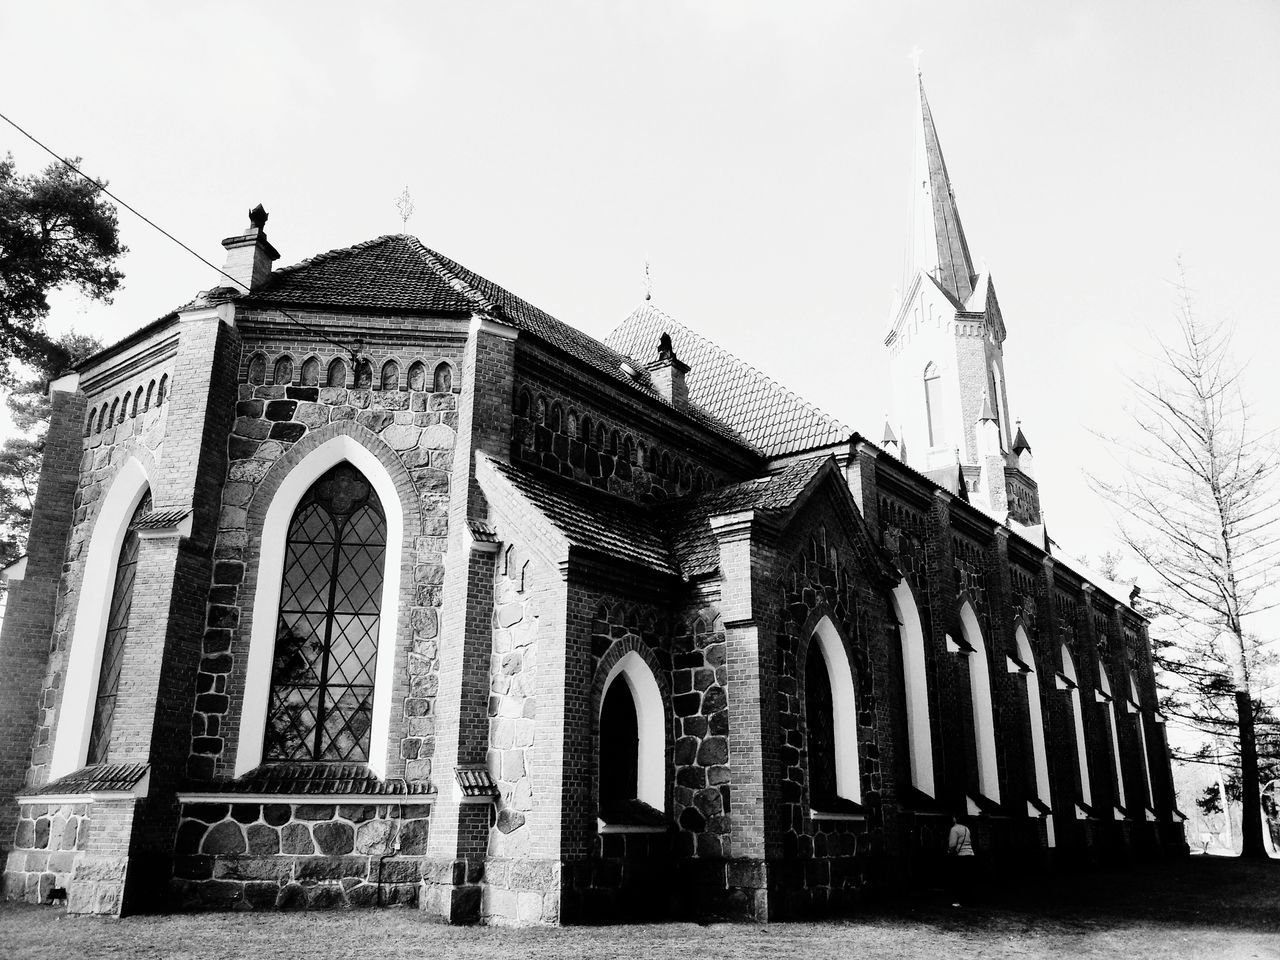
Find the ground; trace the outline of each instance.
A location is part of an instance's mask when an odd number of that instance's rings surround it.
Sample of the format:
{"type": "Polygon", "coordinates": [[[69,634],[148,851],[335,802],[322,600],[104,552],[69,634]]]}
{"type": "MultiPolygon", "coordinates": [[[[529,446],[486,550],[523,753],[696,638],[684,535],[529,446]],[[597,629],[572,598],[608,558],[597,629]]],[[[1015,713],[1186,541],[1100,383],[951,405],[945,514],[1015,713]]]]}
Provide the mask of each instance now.
{"type": "Polygon", "coordinates": [[[1280,958],[1280,863],[1247,864],[1233,859],[1200,856],[1125,871],[1102,871],[987,892],[980,903],[955,910],[940,892],[923,893],[900,905],[869,908],[859,919],[823,923],[662,925],[520,930],[448,927],[432,924],[413,910],[271,914],[208,914],[124,919],[66,918],[61,908],[0,904],[0,956],[6,959],[77,960],[81,957],[183,960],[258,957],[306,959],[365,956],[385,960],[441,955],[458,960],[589,960],[618,957],[628,960],[652,960],[804,956],[808,960],[854,956],[894,958],[1029,958],[1049,956],[1151,958],[1280,958]]]}

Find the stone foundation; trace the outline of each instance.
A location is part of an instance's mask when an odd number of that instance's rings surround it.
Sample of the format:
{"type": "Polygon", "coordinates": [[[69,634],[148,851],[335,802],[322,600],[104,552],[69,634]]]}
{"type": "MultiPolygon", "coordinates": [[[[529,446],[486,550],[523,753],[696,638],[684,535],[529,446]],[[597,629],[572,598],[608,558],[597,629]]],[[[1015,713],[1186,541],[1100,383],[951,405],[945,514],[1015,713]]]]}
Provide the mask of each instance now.
{"type": "Polygon", "coordinates": [[[7,858],[3,880],[4,899],[37,903],[46,902],[50,891],[55,888],[67,889],[82,853],[87,847],[90,826],[89,803],[66,804],[25,804],[20,807],[13,848],[7,858]]]}

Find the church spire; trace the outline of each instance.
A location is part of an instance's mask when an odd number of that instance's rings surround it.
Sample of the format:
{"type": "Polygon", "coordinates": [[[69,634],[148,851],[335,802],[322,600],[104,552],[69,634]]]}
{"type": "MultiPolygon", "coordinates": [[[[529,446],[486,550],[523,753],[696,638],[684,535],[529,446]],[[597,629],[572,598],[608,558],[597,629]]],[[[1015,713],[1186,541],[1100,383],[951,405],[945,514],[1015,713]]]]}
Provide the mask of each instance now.
{"type": "Polygon", "coordinates": [[[913,232],[909,247],[904,289],[909,285],[918,269],[929,274],[957,304],[965,304],[973,292],[975,273],[921,76],[917,75],[919,98],[919,122],[916,133],[915,170],[912,188],[913,232]]]}

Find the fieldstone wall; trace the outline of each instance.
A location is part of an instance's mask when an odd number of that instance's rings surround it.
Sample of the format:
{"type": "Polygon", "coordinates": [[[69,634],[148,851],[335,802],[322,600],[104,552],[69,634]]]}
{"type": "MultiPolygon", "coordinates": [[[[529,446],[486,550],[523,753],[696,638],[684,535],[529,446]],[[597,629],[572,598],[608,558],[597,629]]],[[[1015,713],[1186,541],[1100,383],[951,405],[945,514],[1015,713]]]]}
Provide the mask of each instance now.
{"type": "Polygon", "coordinates": [[[172,893],[175,905],[184,909],[309,909],[417,904],[420,880],[431,865],[425,859],[430,819],[430,805],[407,803],[228,803],[185,803],[178,832],[172,893]]]}
{"type": "Polygon", "coordinates": [[[53,804],[22,804],[20,808],[13,849],[8,854],[3,880],[3,899],[39,903],[46,903],[50,890],[56,888],[67,889],[81,851],[87,849],[90,829],[90,803],[57,803],[53,804]]]}

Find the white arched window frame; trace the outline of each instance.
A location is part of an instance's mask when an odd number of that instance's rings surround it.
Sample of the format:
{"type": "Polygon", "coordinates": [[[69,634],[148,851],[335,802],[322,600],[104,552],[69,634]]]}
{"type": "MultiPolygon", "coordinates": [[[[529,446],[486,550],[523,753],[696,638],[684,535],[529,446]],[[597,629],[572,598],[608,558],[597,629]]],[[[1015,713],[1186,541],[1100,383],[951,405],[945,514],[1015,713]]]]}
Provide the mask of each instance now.
{"type": "MultiPolygon", "coordinates": [[[[1034,771],[1035,797],[1043,808],[1051,807],[1051,791],[1048,768],[1044,718],[1039,681],[1033,651],[1025,628],[1019,623],[1015,629],[1015,643],[1019,660],[1010,662],[1010,670],[1021,674],[1025,682],[1034,771]]],[[[1041,809],[1032,815],[1044,815],[1048,818],[1050,845],[1053,846],[1052,817],[1041,809]]]]}
{"type": "Polygon", "coordinates": [[[234,774],[239,776],[259,766],[262,758],[287,539],[285,534],[299,502],[319,477],[339,463],[349,462],[367,478],[379,497],[386,521],[386,546],[383,587],[379,609],[378,644],[370,735],[369,769],[380,778],[386,776],[390,729],[401,572],[399,563],[403,553],[403,506],[392,476],[373,452],[353,438],[342,434],[321,444],[301,459],[282,481],[266,511],[262,529],[250,641],[234,774]]]}
{"type": "MultiPolygon", "coordinates": [[[[601,690],[600,711],[611,686],[616,680],[627,684],[637,713],[637,799],[659,811],[665,810],[665,707],[660,689],[652,672],[642,657],[633,650],[620,657],[607,675],[601,690]]],[[[599,712],[596,719],[599,731],[600,716],[599,712]]]]}
{"type": "Polygon", "coordinates": [[[998,766],[989,664],[984,640],[975,612],[967,600],[960,609],[961,632],[967,648],[959,650],[968,656],[969,691],[978,770],[978,788],[983,797],[997,804],[1000,800],[998,766]]]}
{"type": "Polygon", "coordinates": [[[935,794],[934,767],[933,763],[924,634],[915,598],[908,583],[903,579],[893,590],[891,597],[894,613],[898,622],[904,678],[911,780],[914,788],[932,798],[935,794]]]}
{"type": "Polygon", "coordinates": [[[1130,698],[1128,708],[1135,717],[1142,765],[1142,774],[1143,802],[1148,819],[1155,819],[1154,812],[1148,748],[1144,713],[1133,673],[1129,672],[1128,677],[1130,698]]]}
{"type": "Polygon", "coordinates": [[[69,650],[61,703],[50,766],[50,780],[57,779],[82,768],[86,764],[101,665],[118,560],[131,518],[152,483],[145,469],[137,459],[131,457],[123,464],[105,495],[91,535],[80,582],[75,622],[69,650]]]}
{"type": "Polygon", "coordinates": [[[1058,686],[1068,693],[1076,751],[1080,790],[1080,803],[1084,809],[1078,808],[1078,816],[1083,817],[1092,805],[1091,784],[1083,720],[1082,704],[1079,691],[1078,678],[1073,659],[1067,647],[1063,646],[1061,655],[1062,671],[1058,676],[1058,686]]]}
{"type": "Polygon", "coordinates": [[[831,686],[833,714],[833,730],[836,776],[836,792],[839,797],[857,803],[861,803],[861,788],[858,747],[857,704],[851,666],[842,640],[830,618],[824,616],[815,627],[811,638],[809,656],[813,655],[815,645],[823,659],[831,686]]]}
{"type": "Polygon", "coordinates": [[[1126,795],[1119,744],[1118,730],[1113,693],[1104,662],[1100,658],[1097,664],[1099,684],[1096,694],[1096,701],[1104,706],[1106,734],[1109,738],[1116,792],[1115,798],[1116,804],[1115,819],[1123,819],[1127,805],[1126,795]]]}

